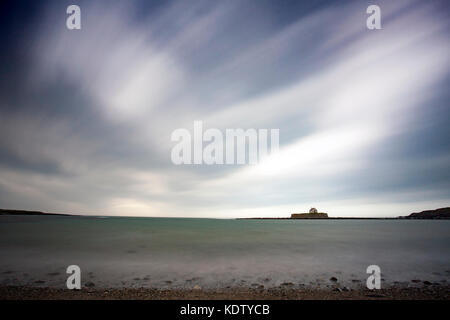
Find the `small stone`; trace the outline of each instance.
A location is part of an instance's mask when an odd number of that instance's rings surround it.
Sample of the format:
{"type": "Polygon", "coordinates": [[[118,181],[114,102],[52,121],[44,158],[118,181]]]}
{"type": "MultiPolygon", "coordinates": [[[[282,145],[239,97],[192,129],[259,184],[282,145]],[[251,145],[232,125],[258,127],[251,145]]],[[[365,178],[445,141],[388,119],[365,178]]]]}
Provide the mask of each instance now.
{"type": "Polygon", "coordinates": [[[282,286],[291,286],[295,285],[291,282],[285,282],[280,285],[282,286]]]}
{"type": "Polygon", "coordinates": [[[333,291],[336,292],[341,292],[344,291],[340,288],[334,288],[333,291]]]}
{"type": "Polygon", "coordinates": [[[336,277],[332,277],[331,276],[330,281],[335,282],[339,281],[338,280],[336,277]]]}
{"type": "Polygon", "coordinates": [[[89,287],[95,287],[95,284],[92,282],[88,282],[84,284],[86,285],[84,286],[89,287]]]}
{"type": "Polygon", "coordinates": [[[343,287],[342,290],[343,291],[349,291],[351,290],[347,287],[343,287]]]}
{"type": "Polygon", "coordinates": [[[427,285],[431,285],[432,283],[429,281],[423,281],[423,284],[427,285]]]}
{"type": "Polygon", "coordinates": [[[192,288],[195,290],[199,290],[202,288],[198,285],[196,285],[192,288]]]}
{"type": "Polygon", "coordinates": [[[411,281],[411,282],[415,283],[419,283],[422,281],[418,279],[414,279],[412,280],[411,281]]]}

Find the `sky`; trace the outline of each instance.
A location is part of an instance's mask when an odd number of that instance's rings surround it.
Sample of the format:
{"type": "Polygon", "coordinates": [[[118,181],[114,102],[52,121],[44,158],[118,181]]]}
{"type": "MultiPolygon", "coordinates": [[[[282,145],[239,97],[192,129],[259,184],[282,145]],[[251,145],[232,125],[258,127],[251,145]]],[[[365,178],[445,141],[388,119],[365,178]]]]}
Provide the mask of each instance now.
{"type": "Polygon", "coordinates": [[[450,40],[449,6],[447,1],[158,1],[31,1],[2,1],[0,8],[1,34],[0,71],[0,208],[94,215],[233,218],[238,217],[282,217],[314,207],[333,216],[392,217],[428,209],[450,206],[450,105],[450,40]],[[255,165],[175,165],[171,160],[171,133],[180,127],[192,130],[195,120],[202,121],[205,128],[279,129],[279,151],[255,165]],[[75,3],[81,7],[81,30],[66,29],[66,7],[75,3]],[[371,4],[380,5],[382,30],[368,30],[366,8],[371,4]]]}

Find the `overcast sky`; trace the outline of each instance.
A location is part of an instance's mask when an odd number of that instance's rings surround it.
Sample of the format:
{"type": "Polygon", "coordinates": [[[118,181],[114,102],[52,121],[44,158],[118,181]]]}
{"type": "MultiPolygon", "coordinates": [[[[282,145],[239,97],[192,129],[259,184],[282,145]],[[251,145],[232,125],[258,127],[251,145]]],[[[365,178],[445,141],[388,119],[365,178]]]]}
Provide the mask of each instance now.
{"type": "Polygon", "coordinates": [[[449,5],[447,1],[234,1],[227,1],[15,1],[1,4],[0,127],[0,207],[8,208],[101,215],[216,217],[286,216],[316,207],[332,216],[396,216],[450,205],[450,89],[449,5]],[[192,130],[194,120],[202,120],[205,128],[280,128],[280,152],[255,165],[174,165],[171,160],[171,133],[177,128],[192,130]],[[81,7],[81,30],[67,30],[66,25],[66,7],[74,2],[81,7]],[[381,6],[382,30],[368,30],[366,8],[370,3],[381,6]]]}

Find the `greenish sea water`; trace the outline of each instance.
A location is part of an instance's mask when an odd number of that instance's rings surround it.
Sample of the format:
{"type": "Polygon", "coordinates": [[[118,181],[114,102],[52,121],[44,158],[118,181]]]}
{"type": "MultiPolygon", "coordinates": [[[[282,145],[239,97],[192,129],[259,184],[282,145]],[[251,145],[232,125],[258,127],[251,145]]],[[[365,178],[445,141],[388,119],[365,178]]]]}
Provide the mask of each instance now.
{"type": "Polygon", "coordinates": [[[96,287],[129,287],[188,288],[196,285],[213,288],[232,286],[259,286],[272,287],[281,285],[325,287],[330,286],[330,277],[336,277],[340,284],[351,286],[364,285],[367,278],[366,267],[374,264],[380,266],[384,285],[391,285],[397,282],[406,285],[416,285],[410,280],[417,280],[444,283],[450,280],[450,221],[422,220],[241,220],[162,218],[27,216],[0,216],[0,285],[23,285],[65,287],[67,265],[79,265],[82,272],[82,283],[93,282],[96,287]]]}

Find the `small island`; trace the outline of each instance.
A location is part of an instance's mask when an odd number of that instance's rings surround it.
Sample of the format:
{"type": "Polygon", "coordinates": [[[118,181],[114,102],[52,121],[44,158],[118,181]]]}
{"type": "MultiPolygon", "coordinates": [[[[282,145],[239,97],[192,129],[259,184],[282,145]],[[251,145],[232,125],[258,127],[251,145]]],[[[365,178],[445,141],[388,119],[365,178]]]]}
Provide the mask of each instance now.
{"type": "Polygon", "coordinates": [[[291,219],[321,219],[328,218],[328,214],[319,212],[318,211],[316,208],[311,208],[309,211],[309,213],[295,213],[291,214],[291,219]]]}

